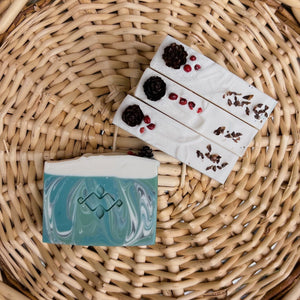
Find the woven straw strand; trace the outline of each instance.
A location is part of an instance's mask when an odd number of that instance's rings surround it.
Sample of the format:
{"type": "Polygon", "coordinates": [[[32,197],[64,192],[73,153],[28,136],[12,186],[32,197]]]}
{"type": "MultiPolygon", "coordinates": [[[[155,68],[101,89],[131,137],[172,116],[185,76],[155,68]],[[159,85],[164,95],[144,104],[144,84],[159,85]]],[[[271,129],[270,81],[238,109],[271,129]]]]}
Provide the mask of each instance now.
{"type": "Polygon", "coordinates": [[[1,175],[0,212],[0,259],[3,271],[13,284],[33,299],[264,299],[282,282],[297,281],[292,271],[300,257],[299,233],[300,229],[300,137],[300,101],[299,32],[291,15],[279,3],[247,0],[215,1],[132,1],[69,0],[50,3],[27,16],[6,38],[0,49],[0,165],[1,175]],[[278,104],[268,121],[236,164],[226,182],[222,185],[154,148],[154,158],[160,161],[159,176],[156,244],[145,247],[86,247],[42,244],[43,165],[45,161],[76,157],[86,153],[118,153],[137,152],[145,143],[112,124],[113,115],[126,94],[134,88],[167,33],[199,51],[277,100],[278,104]],[[279,15],[284,16],[290,22],[283,22],[279,15]]]}

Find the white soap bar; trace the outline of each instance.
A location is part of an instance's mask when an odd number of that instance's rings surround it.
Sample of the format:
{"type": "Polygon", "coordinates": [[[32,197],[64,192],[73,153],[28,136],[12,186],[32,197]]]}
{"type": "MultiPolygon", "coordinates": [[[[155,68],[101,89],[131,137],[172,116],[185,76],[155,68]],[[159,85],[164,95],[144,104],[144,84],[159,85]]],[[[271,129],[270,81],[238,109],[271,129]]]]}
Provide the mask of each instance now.
{"type": "Polygon", "coordinates": [[[200,95],[244,121],[258,129],[261,129],[277,103],[274,99],[265,94],[210,59],[173,38],[168,35],[162,43],[151,62],[150,67],[200,95]],[[186,58],[186,62],[177,69],[167,66],[163,57],[165,48],[174,43],[183,46],[187,54],[186,58]]]}
{"type": "Polygon", "coordinates": [[[238,159],[238,156],[206,138],[153,108],[132,96],[128,95],[123,101],[114,116],[113,123],[116,125],[164,152],[172,156],[221,183],[224,183],[238,159]],[[136,104],[140,109],[144,117],[141,122],[134,126],[130,126],[125,123],[122,117],[125,111],[128,118],[135,124],[136,117],[131,118],[128,107],[132,108],[136,104]]]}
{"type": "Polygon", "coordinates": [[[120,178],[151,178],[157,175],[157,168],[160,162],[146,158],[124,155],[98,155],[86,154],[78,158],[59,161],[53,161],[45,162],[44,172],[48,174],[63,176],[75,176],[88,177],[95,176],[99,177],[102,176],[107,177],[112,176],[120,178]]]}
{"type": "Polygon", "coordinates": [[[242,156],[257,132],[258,130],[230,114],[208,101],[153,70],[149,68],[144,73],[135,91],[135,96],[155,108],[171,117],[186,126],[196,131],[205,137],[215,142],[238,155],[242,156]],[[158,101],[149,100],[144,90],[144,86],[145,82],[149,83],[153,77],[158,77],[166,84],[165,94],[158,101]]]}

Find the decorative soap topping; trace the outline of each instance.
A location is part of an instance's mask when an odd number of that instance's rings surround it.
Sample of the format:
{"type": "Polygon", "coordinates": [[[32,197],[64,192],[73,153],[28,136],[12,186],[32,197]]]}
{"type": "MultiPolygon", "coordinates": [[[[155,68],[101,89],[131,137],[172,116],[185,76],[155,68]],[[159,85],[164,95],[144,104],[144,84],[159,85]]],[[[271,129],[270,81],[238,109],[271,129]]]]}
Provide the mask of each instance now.
{"type": "Polygon", "coordinates": [[[196,104],[192,101],[189,101],[188,104],[189,107],[192,111],[194,109],[195,105],[196,104]]]}
{"type": "Polygon", "coordinates": [[[146,80],[143,86],[144,91],[148,99],[153,101],[157,101],[162,98],[165,94],[166,90],[166,85],[164,81],[158,76],[152,76],[146,80]]]}
{"type": "MultiPolygon", "coordinates": [[[[227,138],[231,139],[236,143],[238,143],[240,140],[241,135],[242,137],[242,133],[233,131],[231,133],[228,129],[226,132],[225,138],[227,138]]],[[[222,127],[218,127],[215,131],[214,129],[214,134],[219,136],[225,134],[225,131],[226,127],[224,126],[220,126],[222,127]]]]}
{"type": "Polygon", "coordinates": [[[221,161],[222,157],[219,154],[215,153],[210,153],[212,152],[212,148],[211,144],[208,144],[206,147],[208,151],[204,155],[200,150],[196,150],[196,153],[197,157],[202,159],[203,161],[206,157],[206,159],[210,160],[213,164],[206,167],[206,171],[211,170],[215,172],[216,172],[218,168],[220,170],[224,168],[229,164],[226,162],[221,163],[221,161]]]}
{"type": "Polygon", "coordinates": [[[204,157],[203,153],[199,150],[197,150],[196,152],[198,159],[200,156],[203,160],[204,158],[204,157]]]}
{"type": "Polygon", "coordinates": [[[144,118],[144,115],[142,111],[138,105],[136,104],[132,105],[130,105],[126,108],[122,114],[122,119],[125,123],[131,127],[141,124],[144,118]]]}
{"type": "MultiPolygon", "coordinates": [[[[189,110],[193,110],[196,106],[195,102],[191,101],[187,101],[189,100],[183,97],[180,97],[179,100],[179,104],[184,106],[184,105],[188,104],[188,107],[191,109],[189,110]]],[[[175,93],[171,92],[168,97],[169,99],[173,101],[178,99],[178,95],[175,93]]],[[[194,109],[198,112],[196,113],[200,113],[204,110],[200,107],[196,108],[198,109],[194,109]]]]}
{"type": "Polygon", "coordinates": [[[139,128],[139,132],[142,134],[144,134],[146,130],[151,130],[155,129],[156,125],[153,123],[152,122],[151,117],[148,115],[144,115],[146,116],[143,116],[141,123],[138,124],[141,124],[142,123],[141,127],[139,128]]]}
{"type": "Polygon", "coordinates": [[[257,104],[253,109],[253,112],[254,110],[255,116],[253,116],[257,119],[259,119],[261,114],[262,114],[266,117],[268,116],[267,111],[270,108],[266,105],[264,105],[261,103],[257,104]]]}
{"type": "Polygon", "coordinates": [[[179,69],[180,67],[186,63],[187,53],[182,45],[179,45],[175,43],[171,43],[170,45],[165,48],[162,57],[165,62],[167,66],[175,69],[179,69]]]}
{"type": "Polygon", "coordinates": [[[137,153],[133,151],[129,150],[127,153],[128,155],[144,157],[148,158],[152,158],[154,156],[153,153],[152,149],[148,146],[143,146],[141,150],[140,149],[138,153],[137,153]]]}
{"type": "Polygon", "coordinates": [[[182,97],[181,97],[179,101],[179,104],[182,105],[186,105],[187,103],[187,99],[186,99],[182,97]]]}
{"type": "MultiPolygon", "coordinates": [[[[249,116],[251,112],[249,106],[251,103],[251,101],[254,96],[253,94],[250,94],[242,96],[242,94],[231,91],[229,91],[222,95],[223,99],[227,100],[227,104],[228,106],[243,107],[245,106],[245,114],[249,116]]],[[[254,105],[253,111],[254,115],[253,115],[255,119],[259,119],[263,116],[268,118],[268,114],[267,111],[269,108],[268,106],[263,104],[264,103],[260,103],[255,106],[254,105]]]]}
{"type": "Polygon", "coordinates": [[[151,123],[152,124],[147,125],[147,127],[149,130],[153,130],[155,128],[155,124],[151,123]]]}
{"type": "Polygon", "coordinates": [[[192,67],[188,64],[187,63],[184,67],[184,71],[187,72],[191,72],[192,71],[192,67]]]}
{"type": "Polygon", "coordinates": [[[240,140],[241,135],[242,137],[242,133],[233,131],[231,132],[227,131],[227,135],[226,133],[225,138],[227,138],[231,139],[236,143],[238,143],[240,140]]]}
{"type": "Polygon", "coordinates": [[[194,68],[196,71],[201,69],[201,66],[198,64],[197,63],[194,67],[194,68]]]}
{"type": "Polygon", "coordinates": [[[214,132],[215,135],[219,135],[224,133],[226,127],[224,126],[220,127],[218,127],[214,132]]]}
{"type": "Polygon", "coordinates": [[[178,95],[174,93],[170,93],[169,95],[169,99],[172,100],[176,100],[178,97],[178,95]]]}
{"type": "Polygon", "coordinates": [[[144,157],[151,158],[153,157],[153,153],[152,149],[148,146],[143,146],[143,148],[139,151],[138,156],[144,157]]]}
{"type": "Polygon", "coordinates": [[[150,124],[151,123],[151,119],[148,115],[144,117],[144,121],[146,124],[150,124]]]}

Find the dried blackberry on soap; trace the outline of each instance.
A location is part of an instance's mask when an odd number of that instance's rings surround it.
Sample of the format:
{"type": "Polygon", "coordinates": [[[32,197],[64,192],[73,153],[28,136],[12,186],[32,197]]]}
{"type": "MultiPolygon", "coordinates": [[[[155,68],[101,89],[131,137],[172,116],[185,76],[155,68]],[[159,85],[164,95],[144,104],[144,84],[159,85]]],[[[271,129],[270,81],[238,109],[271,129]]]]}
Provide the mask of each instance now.
{"type": "Polygon", "coordinates": [[[183,46],[175,43],[171,43],[170,45],[165,48],[162,57],[165,62],[167,66],[175,69],[179,69],[180,67],[186,63],[187,52],[185,51],[183,46]]]}
{"type": "Polygon", "coordinates": [[[166,85],[164,81],[158,76],[152,76],[146,80],[143,86],[144,91],[148,99],[153,101],[157,101],[162,98],[165,94],[166,90],[166,85]]]}
{"type": "Polygon", "coordinates": [[[143,148],[139,151],[138,155],[142,157],[151,158],[153,157],[153,153],[152,149],[148,146],[143,146],[143,148]]]}
{"type": "Polygon", "coordinates": [[[142,111],[138,105],[134,104],[135,105],[130,105],[126,108],[122,114],[122,120],[128,125],[132,127],[141,124],[142,121],[144,117],[144,115],[142,111]]]}

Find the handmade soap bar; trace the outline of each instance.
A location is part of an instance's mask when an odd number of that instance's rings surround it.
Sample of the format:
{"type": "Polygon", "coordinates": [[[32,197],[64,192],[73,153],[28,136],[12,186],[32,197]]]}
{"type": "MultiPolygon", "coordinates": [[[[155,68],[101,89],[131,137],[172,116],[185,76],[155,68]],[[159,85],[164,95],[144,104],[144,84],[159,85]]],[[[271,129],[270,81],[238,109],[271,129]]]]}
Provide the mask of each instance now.
{"type": "Polygon", "coordinates": [[[127,155],[95,155],[93,156],[86,156],[76,159],[54,162],[46,162],[44,169],[44,184],[43,241],[47,243],[104,246],[119,246],[148,245],[155,244],[157,199],[157,170],[160,163],[153,159],[144,158],[127,155]]]}
{"type": "Polygon", "coordinates": [[[245,81],[203,55],[171,37],[167,36],[162,43],[151,62],[150,67],[200,95],[244,121],[258,129],[262,128],[266,120],[274,108],[277,102],[267,95],[250,85],[245,81]]]}
{"type": "Polygon", "coordinates": [[[148,105],[128,94],[121,104],[114,116],[113,123],[123,129],[172,156],[221,183],[224,183],[238,158],[238,156],[183,125],[148,105]]]}
{"type": "Polygon", "coordinates": [[[230,114],[208,101],[153,70],[148,67],[143,74],[135,91],[135,96],[155,108],[186,126],[196,131],[205,137],[212,140],[222,146],[240,156],[242,156],[250,143],[256,134],[258,130],[230,114]],[[161,90],[161,94],[157,96],[155,100],[152,100],[154,92],[161,90]]]}

